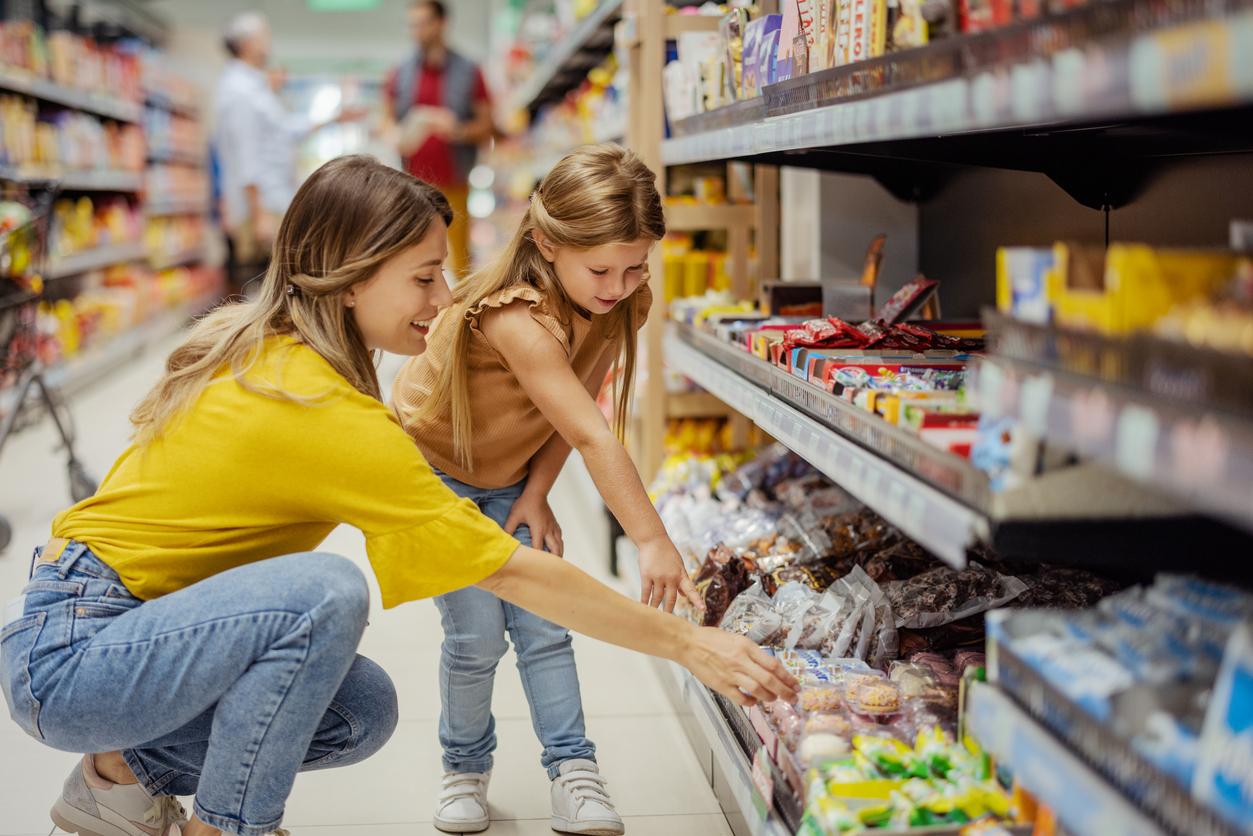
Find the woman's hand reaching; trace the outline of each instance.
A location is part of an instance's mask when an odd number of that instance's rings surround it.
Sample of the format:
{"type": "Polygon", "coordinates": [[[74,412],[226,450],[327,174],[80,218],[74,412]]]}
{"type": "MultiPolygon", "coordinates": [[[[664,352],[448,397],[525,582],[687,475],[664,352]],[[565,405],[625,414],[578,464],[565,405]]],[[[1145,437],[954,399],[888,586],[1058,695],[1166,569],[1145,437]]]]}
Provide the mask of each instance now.
{"type": "Polygon", "coordinates": [[[799,684],[777,658],[771,656],[746,638],[714,628],[694,628],[694,638],[685,648],[678,661],[691,671],[700,681],[740,705],[748,706],[777,699],[793,702],[797,699],[799,684]]]}

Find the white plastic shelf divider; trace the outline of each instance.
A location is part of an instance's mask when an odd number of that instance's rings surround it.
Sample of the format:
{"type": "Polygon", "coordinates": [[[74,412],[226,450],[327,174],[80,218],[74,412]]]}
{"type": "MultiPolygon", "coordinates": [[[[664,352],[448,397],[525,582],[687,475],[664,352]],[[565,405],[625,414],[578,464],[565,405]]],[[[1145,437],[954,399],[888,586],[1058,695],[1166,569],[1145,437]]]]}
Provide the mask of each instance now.
{"type": "Polygon", "coordinates": [[[1080,836],[1155,836],[1164,832],[1102,776],[1090,767],[1049,731],[1039,724],[999,689],[987,683],[975,683],[967,698],[966,724],[976,740],[1013,773],[1022,785],[1051,807],[1068,831],[1080,836]]]}
{"type": "Polygon", "coordinates": [[[1253,100],[1253,12],[1244,11],[1221,20],[1206,20],[1164,27],[1100,49],[1069,49],[1046,58],[989,69],[970,77],[963,77],[662,141],[662,159],[667,166],[808,149],[1050,125],[1069,122],[1157,116],[1208,107],[1226,107],[1253,100]],[[1129,90],[1112,113],[1109,92],[1098,83],[1084,84],[1080,79],[1105,79],[1110,63],[1127,64],[1129,90]],[[1117,52],[1120,61],[1111,62],[1111,52],[1117,52]]]}
{"type": "Polygon", "coordinates": [[[582,19],[568,35],[560,39],[526,82],[509,98],[512,110],[530,109],[535,101],[542,95],[549,84],[584,47],[592,36],[615,20],[623,4],[623,0],[602,0],[595,10],[582,19]]]}
{"type": "Polygon", "coordinates": [[[142,107],[136,103],[62,86],[51,81],[11,67],[0,67],[0,89],[33,97],[40,100],[124,122],[138,123],[142,116],[142,107]]]}
{"type": "Polygon", "coordinates": [[[46,272],[49,279],[60,279],[145,258],[145,249],[140,242],[100,247],[58,259],[52,262],[46,272]]]}
{"type": "Polygon", "coordinates": [[[1253,426],[1234,417],[1201,408],[1186,409],[1122,386],[1040,367],[1022,361],[993,358],[981,362],[976,383],[982,409],[992,415],[1006,415],[1020,419],[1029,431],[1112,467],[1129,478],[1161,490],[1248,529],[1253,529],[1253,426]]]}
{"type": "Polygon", "coordinates": [[[965,567],[966,550],[988,526],[985,516],[786,404],[732,370],[710,358],[675,336],[672,325],[665,337],[664,350],[667,364],[731,406],[910,536],[956,568],[965,567]]]}

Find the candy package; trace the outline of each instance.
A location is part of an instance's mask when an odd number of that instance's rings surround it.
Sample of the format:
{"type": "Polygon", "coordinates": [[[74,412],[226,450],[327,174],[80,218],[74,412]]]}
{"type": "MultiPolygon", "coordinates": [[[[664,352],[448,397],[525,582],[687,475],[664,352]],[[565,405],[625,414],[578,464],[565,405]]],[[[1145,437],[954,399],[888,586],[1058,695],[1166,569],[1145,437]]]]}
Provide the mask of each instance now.
{"type": "Polygon", "coordinates": [[[990,610],[1010,602],[1027,589],[1027,585],[1015,577],[1001,575],[977,563],[970,563],[964,571],[945,566],[938,567],[908,580],[890,583],[884,588],[895,614],[897,626],[917,629],[939,626],[990,610]]]}
{"type": "Polygon", "coordinates": [[[786,636],[784,619],[762,588],[761,582],[757,581],[734,599],[727,609],[719,625],[722,630],[744,636],[759,645],[769,646],[777,644],[786,636]]]}

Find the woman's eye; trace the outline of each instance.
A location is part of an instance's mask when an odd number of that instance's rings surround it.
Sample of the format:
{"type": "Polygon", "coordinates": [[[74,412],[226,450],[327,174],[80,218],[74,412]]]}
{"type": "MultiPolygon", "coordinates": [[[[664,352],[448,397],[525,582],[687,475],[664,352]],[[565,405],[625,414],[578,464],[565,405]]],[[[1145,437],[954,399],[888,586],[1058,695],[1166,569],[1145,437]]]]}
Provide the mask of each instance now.
{"type": "Polygon", "coordinates": [[[434,283],[434,278],[418,276],[415,279],[419,285],[430,285],[434,283]]]}

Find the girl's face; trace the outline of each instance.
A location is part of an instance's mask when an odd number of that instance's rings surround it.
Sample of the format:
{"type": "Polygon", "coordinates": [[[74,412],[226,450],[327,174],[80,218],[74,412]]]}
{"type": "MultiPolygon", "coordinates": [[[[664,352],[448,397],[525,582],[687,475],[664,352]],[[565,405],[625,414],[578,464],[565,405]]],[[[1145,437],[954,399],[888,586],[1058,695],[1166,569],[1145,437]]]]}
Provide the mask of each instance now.
{"type": "Polygon", "coordinates": [[[643,281],[648,254],[654,243],[651,239],[606,244],[587,249],[552,246],[537,229],[534,234],[537,245],[544,258],[554,265],[555,272],[566,294],[576,305],[593,314],[605,314],[634,293],[643,281]]]}
{"type": "Polygon", "coordinates": [[[422,354],[426,348],[426,337],[437,314],[451,303],[451,294],[442,271],[447,255],[447,226],[437,217],[421,241],[384,262],[374,277],[356,285],[345,294],[345,304],[349,307],[368,349],[410,356],[422,354]]]}

